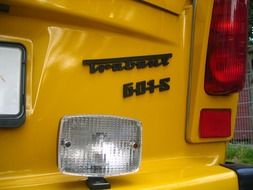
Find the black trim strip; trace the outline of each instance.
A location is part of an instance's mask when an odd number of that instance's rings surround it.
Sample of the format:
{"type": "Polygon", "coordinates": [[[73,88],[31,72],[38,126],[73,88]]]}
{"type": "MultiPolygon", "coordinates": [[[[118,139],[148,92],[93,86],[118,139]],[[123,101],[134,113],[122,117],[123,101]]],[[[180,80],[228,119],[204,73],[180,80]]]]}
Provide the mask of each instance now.
{"type": "Polygon", "coordinates": [[[221,165],[223,166],[236,172],[236,173],[238,177],[239,189],[242,190],[253,190],[253,165],[239,164],[229,163],[225,163],[227,164],[221,165]]]}

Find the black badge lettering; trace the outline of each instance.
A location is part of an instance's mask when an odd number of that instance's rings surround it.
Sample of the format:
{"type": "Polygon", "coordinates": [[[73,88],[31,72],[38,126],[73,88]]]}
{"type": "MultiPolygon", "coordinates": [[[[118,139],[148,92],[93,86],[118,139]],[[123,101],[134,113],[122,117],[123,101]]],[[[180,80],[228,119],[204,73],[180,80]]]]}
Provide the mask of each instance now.
{"type": "Polygon", "coordinates": [[[154,93],[156,88],[157,90],[158,88],[159,92],[160,92],[169,90],[170,88],[169,81],[170,83],[170,78],[168,77],[169,78],[164,78],[159,80],[159,84],[156,85],[155,82],[155,80],[143,81],[141,81],[134,83],[133,82],[129,83],[123,85],[123,97],[126,98],[134,95],[135,94],[137,96],[147,93],[145,92],[154,93]]]}
{"type": "Polygon", "coordinates": [[[172,57],[172,55],[173,54],[170,53],[166,54],[153,55],[143,56],[127,57],[117,58],[105,59],[89,60],[85,60],[83,61],[83,65],[85,65],[89,66],[90,72],[92,74],[98,73],[102,73],[107,70],[112,70],[110,71],[116,72],[126,70],[126,71],[134,69],[140,69],[156,67],[163,66],[167,66],[169,63],[169,61],[172,57]]]}

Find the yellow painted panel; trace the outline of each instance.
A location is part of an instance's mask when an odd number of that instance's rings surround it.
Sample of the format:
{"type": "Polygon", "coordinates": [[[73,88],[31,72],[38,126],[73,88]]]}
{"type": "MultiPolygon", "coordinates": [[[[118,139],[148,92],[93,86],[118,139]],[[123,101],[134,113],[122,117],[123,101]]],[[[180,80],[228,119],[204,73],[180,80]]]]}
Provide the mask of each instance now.
{"type": "MultiPolygon", "coordinates": [[[[58,17],[60,13],[52,13],[52,19],[45,18],[40,14],[36,17],[30,17],[34,12],[27,8],[12,5],[10,14],[1,13],[0,21],[1,25],[0,31],[2,40],[10,41],[17,37],[24,41],[30,41],[32,48],[27,48],[28,61],[27,66],[32,72],[31,92],[27,91],[27,96],[30,96],[32,101],[26,103],[31,108],[27,115],[27,119],[25,125],[17,129],[11,130],[0,130],[2,137],[0,143],[3,147],[1,160],[6,162],[0,162],[1,171],[29,169],[33,170],[48,169],[56,170],[56,145],[59,122],[64,115],[77,114],[108,114],[131,117],[141,120],[143,124],[143,159],[157,157],[165,157],[177,154],[180,149],[192,149],[185,141],[184,137],[185,123],[185,113],[189,51],[191,18],[191,9],[186,10],[179,16],[168,14],[133,1],[123,4],[120,0],[111,3],[111,7],[119,6],[113,13],[117,19],[129,13],[118,11],[127,5],[136,14],[131,24],[131,31],[120,29],[116,26],[100,26],[100,22],[81,20],[76,23],[75,15],[69,16],[65,23],[58,17]],[[83,66],[82,61],[86,59],[95,59],[160,54],[162,53],[173,53],[173,57],[167,67],[117,72],[107,71],[103,73],[90,74],[88,66],[83,66]],[[124,99],[122,95],[122,86],[126,83],[154,79],[156,82],[165,77],[171,77],[171,90],[163,92],[136,96],[124,99]],[[142,20],[149,19],[148,23],[143,22],[142,26],[145,34],[145,28],[149,28],[153,35],[143,35],[134,30],[141,24],[134,24],[138,18],[142,20]],[[176,143],[181,148],[166,145],[176,143]],[[145,19],[138,11],[146,12],[145,19]],[[167,35],[159,35],[166,31],[167,35]],[[15,159],[17,155],[21,155],[19,159],[15,159]],[[8,144],[7,148],[4,144],[8,144]]],[[[96,13],[104,19],[104,13],[96,13]]],[[[38,13],[43,10],[37,10],[38,13]]]]}
{"type": "MultiPolygon", "coordinates": [[[[138,1],[122,0],[101,1],[103,0],[84,1],[48,0],[1,0],[1,3],[6,3],[10,5],[10,13],[0,12],[0,41],[15,41],[24,44],[27,50],[27,104],[27,117],[24,125],[16,129],[0,129],[0,145],[1,149],[0,164],[0,189],[33,186],[43,189],[65,189],[71,187],[78,189],[84,186],[83,182],[70,182],[81,179],[77,178],[59,175],[56,162],[57,158],[57,142],[59,122],[64,115],[79,114],[107,114],[123,116],[137,119],[143,122],[143,163],[139,172],[133,175],[111,178],[110,181],[115,188],[130,189],[148,188],[153,189],[211,189],[211,184],[216,185],[222,189],[237,189],[237,181],[234,173],[217,165],[224,162],[225,142],[190,144],[185,140],[187,95],[192,19],[192,6],[184,7],[178,15],[156,9],[138,1]],[[82,64],[83,60],[151,55],[171,52],[173,56],[168,66],[138,70],[116,72],[108,71],[101,73],[90,74],[88,67],[82,64]],[[156,91],[152,94],[147,93],[143,95],[123,98],[122,87],[124,83],[153,80],[157,81],[166,77],[171,78],[169,91],[161,92],[156,91]]],[[[205,97],[201,99],[207,104],[194,104],[198,99],[191,100],[192,107],[191,114],[190,138],[196,138],[197,122],[198,117],[197,113],[201,106],[210,105],[214,106],[225,105],[227,100],[234,110],[235,99],[217,98],[220,100],[205,97]]],[[[197,78],[197,86],[193,87],[193,93],[203,95],[201,87],[201,78],[197,78]]],[[[194,75],[202,77],[204,64],[202,60],[200,70],[193,68],[194,75]]],[[[201,6],[205,13],[210,17],[210,9],[205,9],[201,6]]],[[[205,25],[205,35],[209,26],[205,25]]],[[[208,0],[207,7],[212,6],[208,0]]]]}
{"type": "Polygon", "coordinates": [[[164,9],[167,10],[174,12],[178,14],[182,13],[181,12],[184,8],[186,4],[186,1],[188,0],[179,0],[175,1],[167,0],[144,0],[144,1],[152,4],[159,7],[164,9]]]}
{"type": "MultiPolygon", "coordinates": [[[[215,187],[223,190],[238,190],[238,183],[236,174],[230,170],[220,166],[205,165],[205,163],[210,163],[211,159],[195,157],[195,162],[191,161],[187,158],[182,158],[178,157],[177,159],[151,160],[144,162],[141,171],[136,174],[128,175],[129,176],[111,177],[107,179],[111,184],[113,189],[157,189],[180,190],[213,190],[215,187]]],[[[87,189],[85,182],[83,177],[76,177],[66,176],[56,173],[49,173],[42,175],[32,175],[14,180],[10,178],[0,183],[0,189],[15,189],[19,190],[25,189],[30,190],[34,189],[43,190],[50,189],[54,190],[75,189],[87,189]]]]}

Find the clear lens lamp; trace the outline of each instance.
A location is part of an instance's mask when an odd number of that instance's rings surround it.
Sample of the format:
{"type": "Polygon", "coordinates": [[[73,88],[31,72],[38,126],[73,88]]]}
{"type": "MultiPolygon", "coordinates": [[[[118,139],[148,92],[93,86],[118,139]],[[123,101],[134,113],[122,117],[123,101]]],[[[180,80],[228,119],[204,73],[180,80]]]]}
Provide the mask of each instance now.
{"type": "Polygon", "coordinates": [[[58,146],[58,167],[61,172],[66,174],[91,177],[99,177],[123,175],[138,171],[141,158],[141,146],[142,140],[141,124],[139,121],[127,118],[114,116],[102,115],[80,115],[78,116],[65,116],[61,121],[58,146]]]}

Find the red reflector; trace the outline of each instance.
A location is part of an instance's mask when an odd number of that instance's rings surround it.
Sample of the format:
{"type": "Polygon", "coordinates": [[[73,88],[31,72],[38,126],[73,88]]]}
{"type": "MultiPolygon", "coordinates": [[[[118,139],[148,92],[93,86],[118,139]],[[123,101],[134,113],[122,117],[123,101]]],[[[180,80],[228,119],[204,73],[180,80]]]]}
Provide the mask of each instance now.
{"type": "Polygon", "coordinates": [[[247,0],[214,0],[214,4],[210,29],[208,47],[206,63],[205,80],[205,90],[208,94],[215,95],[221,95],[228,94],[232,92],[236,92],[242,89],[244,84],[245,77],[246,61],[247,52],[248,16],[247,0]]]}
{"type": "Polygon", "coordinates": [[[201,138],[220,138],[227,137],[231,136],[231,110],[229,109],[202,109],[200,115],[199,134],[201,138]]]}

